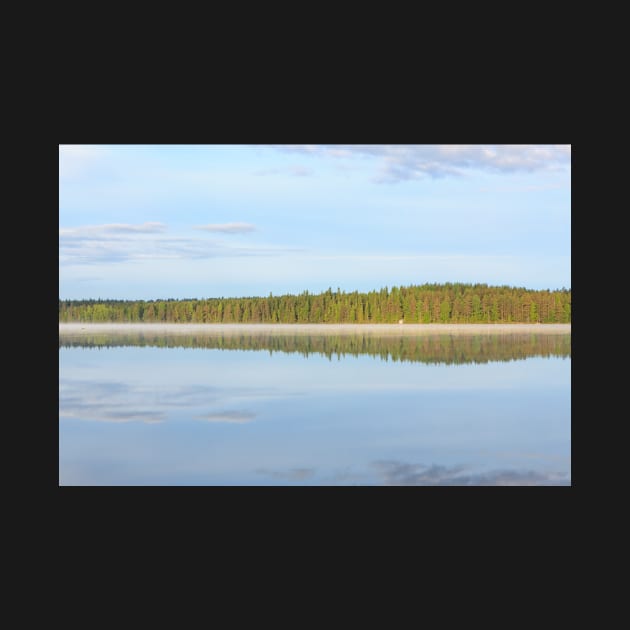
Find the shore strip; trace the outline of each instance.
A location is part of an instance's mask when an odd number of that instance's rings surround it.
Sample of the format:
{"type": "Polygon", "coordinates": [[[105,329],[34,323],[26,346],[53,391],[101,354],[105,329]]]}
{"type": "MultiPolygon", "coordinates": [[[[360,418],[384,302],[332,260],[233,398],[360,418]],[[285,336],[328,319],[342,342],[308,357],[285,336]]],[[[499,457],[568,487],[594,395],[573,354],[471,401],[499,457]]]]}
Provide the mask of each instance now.
{"type": "Polygon", "coordinates": [[[394,334],[398,335],[455,334],[519,334],[523,333],[552,334],[571,334],[571,324],[529,324],[525,323],[503,324],[327,324],[214,324],[192,323],[63,323],[59,322],[59,335],[73,335],[103,333],[115,333],[164,334],[168,335],[187,334],[278,334],[394,334]]]}

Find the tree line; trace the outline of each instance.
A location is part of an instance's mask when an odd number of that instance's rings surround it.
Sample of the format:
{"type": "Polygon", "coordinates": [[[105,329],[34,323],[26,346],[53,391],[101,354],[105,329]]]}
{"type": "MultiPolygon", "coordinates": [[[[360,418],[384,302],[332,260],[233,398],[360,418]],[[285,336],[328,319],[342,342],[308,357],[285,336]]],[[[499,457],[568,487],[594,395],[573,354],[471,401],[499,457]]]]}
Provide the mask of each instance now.
{"type": "Polygon", "coordinates": [[[571,334],[537,334],[533,333],[464,335],[356,335],[231,334],[190,334],[162,335],[154,333],[86,333],[68,335],[60,334],[59,348],[106,348],[124,346],[145,346],[165,348],[200,348],[224,350],[243,350],[291,353],[299,353],[306,357],[312,354],[324,355],[330,360],[348,355],[354,356],[368,355],[390,361],[453,364],[519,360],[535,356],[548,357],[552,356],[571,358],[571,334]]]}
{"type": "Polygon", "coordinates": [[[230,298],[147,300],[59,300],[59,322],[140,322],[251,323],[395,323],[402,319],[408,323],[571,323],[571,290],[564,288],[557,290],[538,290],[481,284],[445,283],[395,287],[366,292],[347,292],[331,289],[315,295],[305,291],[298,295],[287,294],[279,296],[230,298]]]}

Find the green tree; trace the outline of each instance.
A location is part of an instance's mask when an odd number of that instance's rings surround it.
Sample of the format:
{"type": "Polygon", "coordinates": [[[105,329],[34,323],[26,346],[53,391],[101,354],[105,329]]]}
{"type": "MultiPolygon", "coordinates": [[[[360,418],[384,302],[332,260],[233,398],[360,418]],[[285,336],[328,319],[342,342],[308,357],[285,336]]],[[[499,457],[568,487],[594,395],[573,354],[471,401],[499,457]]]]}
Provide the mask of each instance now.
{"type": "Polygon", "coordinates": [[[448,297],[444,297],[444,298],[440,304],[440,321],[444,323],[448,322],[450,318],[451,314],[451,306],[450,301],[448,297]]]}

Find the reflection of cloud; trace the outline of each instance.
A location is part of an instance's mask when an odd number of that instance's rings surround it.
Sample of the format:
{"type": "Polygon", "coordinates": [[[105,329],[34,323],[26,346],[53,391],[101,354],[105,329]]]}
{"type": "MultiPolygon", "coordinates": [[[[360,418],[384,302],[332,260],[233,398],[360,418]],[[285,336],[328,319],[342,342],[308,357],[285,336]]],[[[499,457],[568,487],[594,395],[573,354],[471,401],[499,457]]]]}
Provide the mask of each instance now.
{"type": "Polygon", "coordinates": [[[156,396],[161,406],[180,407],[188,407],[202,405],[215,401],[221,396],[222,390],[216,387],[203,385],[193,385],[160,388],[159,392],[151,392],[156,396]]]}
{"type": "Polygon", "coordinates": [[[255,418],[256,414],[251,412],[243,411],[223,411],[219,412],[213,412],[198,416],[196,418],[210,422],[222,423],[241,424],[250,422],[255,418]]]}
{"type": "Polygon", "coordinates": [[[85,382],[70,380],[60,380],[59,413],[60,418],[75,418],[94,421],[118,423],[129,422],[158,423],[164,420],[165,414],[158,409],[147,408],[139,402],[139,392],[123,383],[117,382],[85,382]]]}
{"type": "Polygon", "coordinates": [[[238,405],[245,401],[281,398],[294,395],[271,388],[232,387],[228,388],[194,384],[181,386],[169,385],[152,386],[148,384],[140,385],[116,381],[92,381],[76,379],[61,379],[59,389],[59,416],[63,418],[73,418],[111,422],[163,422],[167,417],[167,413],[180,409],[201,408],[195,418],[209,422],[241,424],[250,422],[257,416],[254,412],[241,409],[225,410],[220,407],[233,404],[238,405]],[[204,412],[209,406],[218,407],[218,411],[204,412]]]}
{"type": "Polygon", "coordinates": [[[66,407],[59,411],[60,418],[76,418],[85,420],[116,423],[137,422],[142,422],[146,424],[152,424],[164,422],[165,414],[161,413],[136,411],[138,412],[120,412],[105,408],[95,409],[92,405],[88,404],[82,405],[79,404],[70,409],[66,407]]]}
{"type": "Polygon", "coordinates": [[[86,381],[63,378],[60,382],[59,399],[59,418],[73,418],[114,423],[125,422],[137,422],[152,423],[163,422],[166,418],[163,408],[188,407],[207,403],[216,399],[218,389],[204,386],[194,386],[169,388],[160,388],[158,392],[154,388],[113,381],[86,381]]]}
{"type": "Polygon", "coordinates": [[[359,473],[352,471],[349,467],[333,472],[330,478],[330,485],[353,485],[366,484],[366,474],[359,472],[359,473]]]}
{"type": "Polygon", "coordinates": [[[572,485],[566,473],[553,473],[525,470],[497,470],[472,474],[464,474],[465,468],[461,466],[448,467],[439,465],[411,464],[395,461],[376,461],[371,464],[372,468],[381,476],[385,485],[455,486],[495,486],[512,485],[516,486],[535,485],[572,485]]]}
{"type": "Polygon", "coordinates": [[[293,468],[286,471],[277,471],[266,469],[257,469],[255,472],[259,474],[287,481],[301,481],[313,476],[315,473],[315,468],[293,468]]]}

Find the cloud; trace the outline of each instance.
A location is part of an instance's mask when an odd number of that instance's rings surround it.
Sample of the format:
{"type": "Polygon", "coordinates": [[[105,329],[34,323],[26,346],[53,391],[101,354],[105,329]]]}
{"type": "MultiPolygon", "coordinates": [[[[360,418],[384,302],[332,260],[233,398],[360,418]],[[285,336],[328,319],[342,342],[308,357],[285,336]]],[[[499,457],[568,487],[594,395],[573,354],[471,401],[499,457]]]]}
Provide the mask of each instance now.
{"type": "Polygon", "coordinates": [[[198,416],[196,418],[210,422],[236,424],[242,424],[250,422],[255,418],[256,414],[248,411],[222,411],[220,412],[214,412],[198,416]]]}
{"type": "Polygon", "coordinates": [[[73,228],[60,228],[59,231],[60,236],[79,236],[98,237],[99,235],[122,234],[150,234],[164,232],[166,229],[166,225],[159,222],[146,222],[142,224],[108,224],[89,226],[84,226],[73,228]]]}
{"type": "MultiPolygon", "coordinates": [[[[223,257],[275,256],[291,252],[299,252],[304,250],[296,248],[237,245],[217,240],[163,235],[166,229],[164,224],[156,222],[149,222],[138,225],[118,224],[87,226],[59,229],[59,265],[85,265],[150,260],[189,259],[196,260],[223,257]]],[[[197,229],[228,233],[247,232],[256,228],[252,225],[240,223],[200,226],[197,229]]]]}
{"type": "Polygon", "coordinates": [[[194,226],[194,229],[212,232],[229,233],[229,234],[236,233],[246,233],[255,231],[256,227],[252,224],[240,222],[234,222],[236,223],[215,224],[211,224],[198,226],[194,226]]]}
{"type": "Polygon", "coordinates": [[[385,485],[453,486],[507,486],[572,485],[567,473],[557,472],[543,472],[528,470],[497,470],[466,475],[464,466],[449,467],[436,465],[412,464],[395,461],[376,461],[370,465],[381,477],[385,485]]]}
{"type": "Polygon", "coordinates": [[[270,477],[287,481],[302,481],[313,476],[315,473],[315,468],[295,468],[285,471],[276,471],[262,468],[255,471],[258,474],[270,477]]]}
{"type": "Polygon", "coordinates": [[[472,170],[500,173],[547,171],[569,169],[571,162],[571,145],[272,145],[282,150],[315,156],[338,158],[370,158],[377,161],[377,169],[373,179],[380,183],[391,183],[428,177],[436,178],[450,176],[461,176],[472,170]]]}

